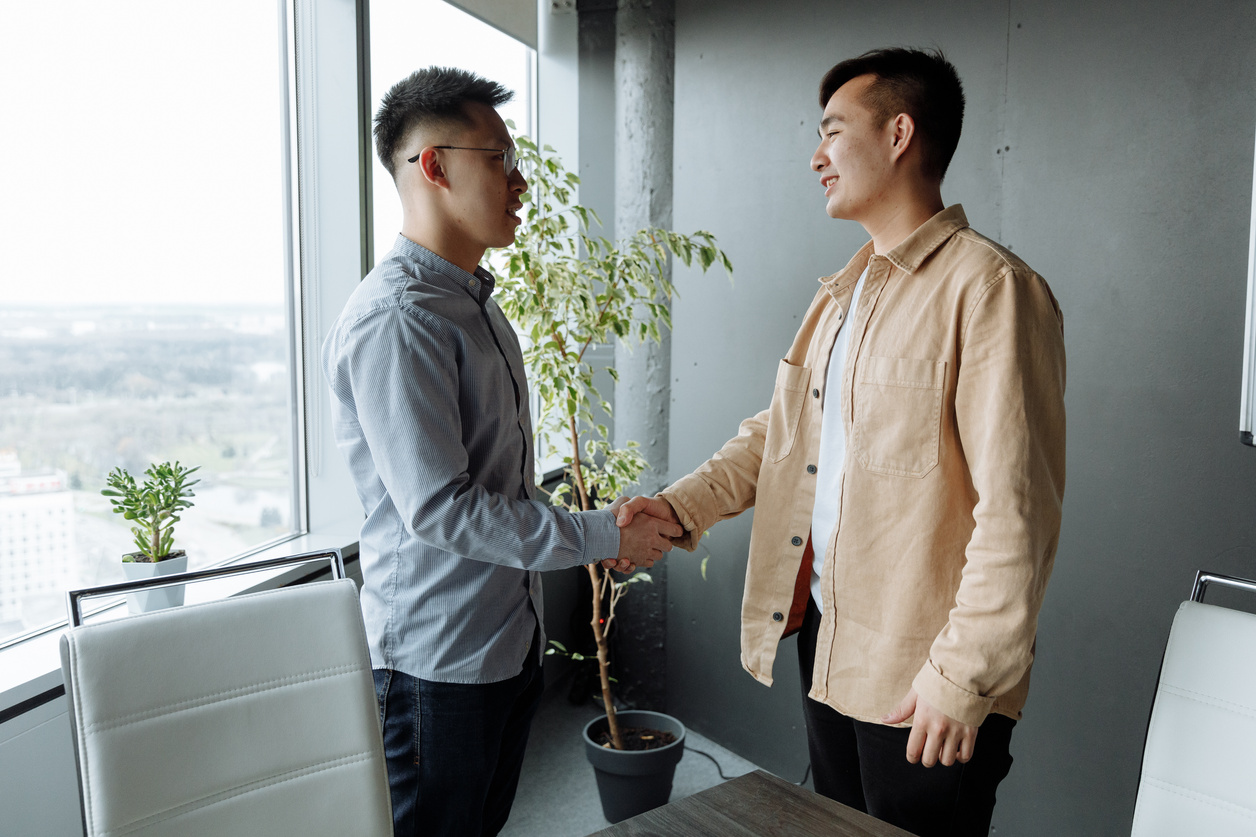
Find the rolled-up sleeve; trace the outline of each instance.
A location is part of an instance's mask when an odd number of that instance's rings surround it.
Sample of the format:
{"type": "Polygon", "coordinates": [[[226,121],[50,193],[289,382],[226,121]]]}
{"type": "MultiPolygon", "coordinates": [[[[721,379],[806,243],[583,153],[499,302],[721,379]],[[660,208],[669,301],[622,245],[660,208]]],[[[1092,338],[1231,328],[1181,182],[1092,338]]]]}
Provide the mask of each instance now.
{"type": "Polygon", "coordinates": [[[991,280],[975,303],[963,329],[963,343],[955,399],[956,423],[977,499],[972,514],[975,523],[953,608],[913,686],[921,697],[951,717],[974,726],[984,721],[996,698],[1017,685],[1031,665],[1038,618],[1059,538],[1065,473],[1065,360],[1062,319],[1057,304],[1040,276],[1009,271],[991,280]]]}

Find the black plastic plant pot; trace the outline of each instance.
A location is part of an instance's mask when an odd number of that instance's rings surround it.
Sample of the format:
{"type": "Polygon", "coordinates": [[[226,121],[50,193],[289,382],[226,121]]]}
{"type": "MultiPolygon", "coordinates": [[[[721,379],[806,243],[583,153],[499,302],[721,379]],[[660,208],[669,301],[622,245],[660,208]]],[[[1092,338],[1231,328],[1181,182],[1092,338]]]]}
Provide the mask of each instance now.
{"type": "Polygon", "coordinates": [[[678,720],[665,714],[642,710],[626,710],[616,713],[620,728],[643,727],[671,733],[677,738],[674,742],[656,749],[636,751],[620,751],[601,746],[594,741],[607,729],[607,718],[603,715],[587,724],[583,734],[587,758],[594,768],[604,816],[610,823],[616,823],[666,804],[671,794],[675,769],[684,752],[685,726],[678,720]]]}

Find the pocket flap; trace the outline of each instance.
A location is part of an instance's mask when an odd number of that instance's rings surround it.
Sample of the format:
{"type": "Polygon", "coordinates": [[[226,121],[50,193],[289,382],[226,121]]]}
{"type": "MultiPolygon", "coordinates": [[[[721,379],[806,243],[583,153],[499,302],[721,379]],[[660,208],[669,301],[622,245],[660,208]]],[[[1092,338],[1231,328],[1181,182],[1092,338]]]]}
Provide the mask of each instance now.
{"type": "Polygon", "coordinates": [[[860,363],[859,378],[860,383],[932,389],[940,389],[944,387],[946,362],[923,359],[870,356],[860,363]]]}
{"type": "Polygon", "coordinates": [[[790,391],[805,391],[809,384],[811,367],[793,365],[783,359],[779,363],[776,377],[775,386],[790,391]]]}

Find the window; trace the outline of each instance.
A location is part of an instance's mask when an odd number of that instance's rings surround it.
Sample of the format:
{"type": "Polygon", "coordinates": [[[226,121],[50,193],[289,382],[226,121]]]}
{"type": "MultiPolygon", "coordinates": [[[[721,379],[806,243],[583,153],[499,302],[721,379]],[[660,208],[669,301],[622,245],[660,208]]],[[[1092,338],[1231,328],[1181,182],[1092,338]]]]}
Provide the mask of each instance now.
{"type": "MultiPolygon", "coordinates": [[[[434,65],[456,67],[473,72],[501,84],[515,93],[514,99],[498,110],[504,118],[513,122],[517,133],[532,134],[532,80],[533,50],[511,37],[440,0],[373,0],[370,5],[370,45],[371,111],[372,118],[389,87],[417,70],[434,65]]],[[[373,155],[373,198],[374,252],[377,261],[391,249],[401,228],[401,208],[392,178],[373,155]]]]}
{"type": "MultiPolygon", "coordinates": [[[[370,41],[371,115],[375,112],[390,87],[416,70],[434,65],[459,67],[499,83],[514,92],[515,97],[498,111],[515,126],[514,133],[535,136],[533,125],[535,51],[515,39],[440,0],[373,0],[370,6],[370,41]]],[[[373,154],[373,196],[374,254],[376,262],[392,249],[401,228],[402,214],[397,192],[389,174],[373,154]]],[[[544,474],[561,466],[561,453],[536,451],[536,472],[544,474]]],[[[540,403],[533,393],[531,405],[534,416],[540,403]]]]}
{"type": "Polygon", "coordinates": [[[293,531],[295,486],[290,319],[286,304],[282,55],[280,5],[252,0],[202,2],[61,0],[57,4],[8,3],[0,13],[0,95],[7,127],[0,163],[0,473],[0,641],[64,618],[64,589],[121,580],[119,557],[132,549],[129,527],[99,493],[111,467],[123,466],[138,478],[148,464],[169,459],[201,467],[194,506],[176,527],[176,545],[188,550],[193,567],[220,561],[293,531]]]}

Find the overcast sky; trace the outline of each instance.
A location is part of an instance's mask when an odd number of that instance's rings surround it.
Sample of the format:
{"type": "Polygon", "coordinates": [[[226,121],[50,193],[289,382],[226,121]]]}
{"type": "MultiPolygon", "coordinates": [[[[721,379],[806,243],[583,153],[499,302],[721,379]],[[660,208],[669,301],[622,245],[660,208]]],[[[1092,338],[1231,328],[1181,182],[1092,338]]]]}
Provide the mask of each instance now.
{"type": "MultiPolygon", "coordinates": [[[[199,4],[161,0],[60,0],[56,3],[7,3],[0,17],[0,104],[6,117],[0,156],[0,305],[20,303],[283,303],[278,5],[264,0],[221,0],[199,4]]],[[[373,111],[387,87],[416,68],[445,63],[480,72],[516,90],[519,98],[502,113],[526,125],[526,47],[438,0],[372,0],[373,111]]],[[[386,172],[376,165],[377,256],[388,250],[399,226],[397,200],[386,172]]]]}

